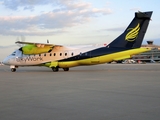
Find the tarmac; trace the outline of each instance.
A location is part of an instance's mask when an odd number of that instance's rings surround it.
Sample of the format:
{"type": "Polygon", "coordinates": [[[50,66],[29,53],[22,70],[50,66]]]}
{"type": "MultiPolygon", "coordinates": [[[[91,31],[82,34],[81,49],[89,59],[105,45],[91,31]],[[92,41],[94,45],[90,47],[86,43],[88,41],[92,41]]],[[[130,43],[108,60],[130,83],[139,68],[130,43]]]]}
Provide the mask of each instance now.
{"type": "Polygon", "coordinates": [[[84,66],[80,67],[70,68],[70,71],[66,72],[62,70],[58,72],[52,72],[52,70],[48,68],[42,67],[19,67],[15,73],[11,72],[9,66],[0,66],[0,120],[160,120],[160,64],[104,64],[102,65],[88,66],[84,66]]]}

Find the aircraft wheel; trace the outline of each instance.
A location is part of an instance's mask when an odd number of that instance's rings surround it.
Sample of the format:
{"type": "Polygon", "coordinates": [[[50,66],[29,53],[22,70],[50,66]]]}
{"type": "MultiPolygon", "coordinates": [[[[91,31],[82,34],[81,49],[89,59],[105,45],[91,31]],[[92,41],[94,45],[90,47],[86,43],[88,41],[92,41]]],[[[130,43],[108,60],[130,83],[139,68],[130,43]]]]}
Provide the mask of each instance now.
{"type": "Polygon", "coordinates": [[[57,67],[52,67],[53,72],[58,72],[59,70],[59,68],[57,67]]]}
{"type": "Polygon", "coordinates": [[[16,71],[16,68],[11,68],[11,71],[14,72],[16,71]]]}
{"type": "Polygon", "coordinates": [[[63,68],[64,71],[69,71],[69,68],[63,68]]]}

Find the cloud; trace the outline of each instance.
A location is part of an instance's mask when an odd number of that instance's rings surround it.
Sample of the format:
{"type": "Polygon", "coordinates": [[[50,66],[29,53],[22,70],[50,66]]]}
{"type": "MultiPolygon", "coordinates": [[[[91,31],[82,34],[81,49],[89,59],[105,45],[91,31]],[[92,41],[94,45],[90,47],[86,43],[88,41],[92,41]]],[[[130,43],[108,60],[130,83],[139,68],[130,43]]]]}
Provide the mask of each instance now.
{"type": "MultiPolygon", "coordinates": [[[[53,6],[62,6],[60,7],[65,6],[69,6],[74,8],[77,6],[72,6],[72,4],[77,4],[75,3],[79,0],[13,0],[15,1],[9,0],[1,0],[1,3],[7,8],[14,10],[16,10],[21,7],[25,10],[30,9],[28,10],[32,10],[30,11],[34,10],[35,6],[40,6],[49,5],[51,4],[53,6]]],[[[81,3],[83,4],[78,4],[78,8],[88,5],[86,4],[81,3]]]]}
{"type": "Polygon", "coordinates": [[[53,11],[43,13],[39,15],[31,16],[1,16],[0,19],[0,34],[3,35],[41,35],[43,36],[48,35],[52,35],[67,32],[65,29],[68,27],[72,27],[75,26],[89,22],[92,18],[102,15],[106,15],[111,13],[113,12],[109,9],[103,8],[95,8],[89,3],[80,1],[72,0],[48,0],[44,1],[40,0],[15,0],[14,2],[10,0],[4,0],[3,3],[6,7],[15,10],[22,6],[26,9],[30,9],[33,10],[33,7],[37,5],[45,5],[51,3],[56,6],[56,5],[58,6],[53,9],[53,11]]]}
{"type": "Polygon", "coordinates": [[[23,7],[24,9],[28,9],[33,10],[36,5],[45,5],[51,3],[57,3],[55,2],[59,0],[13,0],[15,1],[9,0],[1,0],[3,4],[5,7],[13,10],[17,10],[19,7],[23,7]]]}
{"type": "Polygon", "coordinates": [[[13,48],[18,46],[14,45],[10,45],[8,46],[0,46],[0,49],[8,48],[12,48],[13,46],[13,48]]]}
{"type": "Polygon", "coordinates": [[[118,27],[114,28],[103,29],[100,31],[124,31],[126,27],[118,27]]]}
{"type": "Polygon", "coordinates": [[[135,12],[142,10],[138,7],[133,8],[129,9],[132,11],[137,11],[135,12]]]}

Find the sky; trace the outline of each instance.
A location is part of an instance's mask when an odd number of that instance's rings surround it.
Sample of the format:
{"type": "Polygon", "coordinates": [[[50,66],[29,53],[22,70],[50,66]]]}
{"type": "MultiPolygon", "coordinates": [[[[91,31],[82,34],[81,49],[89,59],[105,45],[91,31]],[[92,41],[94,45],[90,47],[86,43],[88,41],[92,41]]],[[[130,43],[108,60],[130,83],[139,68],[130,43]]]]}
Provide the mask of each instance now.
{"type": "Polygon", "coordinates": [[[152,20],[151,20],[147,31],[144,40],[143,44],[146,44],[146,40],[153,40],[155,44],[160,45],[160,34],[159,30],[160,26],[160,0],[0,0],[0,62],[6,56],[12,52],[19,47],[15,43],[16,41],[37,42],[46,43],[47,40],[54,44],[66,45],[83,44],[89,44],[104,43],[108,44],[125,30],[133,18],[135,12],[140,11],[144,12],[147,11],[153,11],[152,20]]]}

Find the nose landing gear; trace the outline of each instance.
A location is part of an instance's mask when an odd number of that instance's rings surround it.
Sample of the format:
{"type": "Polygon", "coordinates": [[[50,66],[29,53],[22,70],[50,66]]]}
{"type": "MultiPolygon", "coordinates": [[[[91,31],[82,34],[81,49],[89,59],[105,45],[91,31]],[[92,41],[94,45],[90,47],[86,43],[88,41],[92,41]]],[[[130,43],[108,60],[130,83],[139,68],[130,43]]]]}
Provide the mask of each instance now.
{"type": "Polygon", "coordinates": [[[16,68],[11,68],[11,71],[14,72],[16,71],[16,68]]]}
{"type": "Polygon", "coordinates": [[[11,68],[11,72],[15,72],[17,70],[15,69],[19,67],[17,66],[11,65],[10,68],[11,68]]]}

